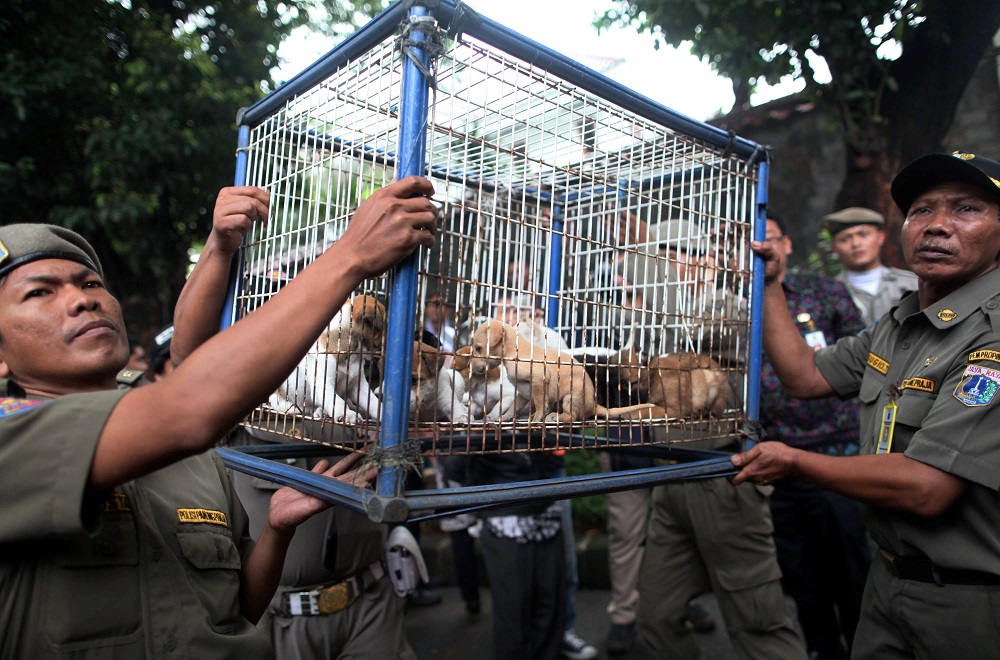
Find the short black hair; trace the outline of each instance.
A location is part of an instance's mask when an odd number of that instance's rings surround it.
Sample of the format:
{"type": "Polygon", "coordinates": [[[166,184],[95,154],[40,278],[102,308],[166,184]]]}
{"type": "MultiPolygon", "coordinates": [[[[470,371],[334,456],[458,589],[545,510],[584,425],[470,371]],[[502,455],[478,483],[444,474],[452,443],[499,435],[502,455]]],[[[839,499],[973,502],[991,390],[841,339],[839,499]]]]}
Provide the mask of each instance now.
{"type": "Polygon", "coordinates": [[[779,228],[783,236],[787,234],[787,226],[783,216],[779,213],[770,209],[767,209],[766,214],[766,219],[774,222],[779,228]]]}

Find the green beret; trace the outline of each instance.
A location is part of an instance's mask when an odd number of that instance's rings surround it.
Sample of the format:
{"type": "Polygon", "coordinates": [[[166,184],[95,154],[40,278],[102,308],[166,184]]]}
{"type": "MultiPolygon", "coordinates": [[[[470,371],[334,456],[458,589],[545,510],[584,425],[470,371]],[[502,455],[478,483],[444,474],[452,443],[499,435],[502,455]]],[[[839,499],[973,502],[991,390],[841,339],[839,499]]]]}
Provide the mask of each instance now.
{"type": "Polygon", "coordinates": [[[823,217],[825,227],[834,235],[845,229],[859,225],[874,225],[879,227],[883,227],[885,222],[883,215],[873,210],[861,207],[849,207],[823,217]]]}
{"type": "Polygon", "coordinates": [[[96,253],[87,241],[77,233],[61,227],[45,224],[12,224],[0,228],[0,278],[18,267],[37,260],[46,259],[63,259],[75,261],[86,266],[103,277],[103,272],[96,253]]]}

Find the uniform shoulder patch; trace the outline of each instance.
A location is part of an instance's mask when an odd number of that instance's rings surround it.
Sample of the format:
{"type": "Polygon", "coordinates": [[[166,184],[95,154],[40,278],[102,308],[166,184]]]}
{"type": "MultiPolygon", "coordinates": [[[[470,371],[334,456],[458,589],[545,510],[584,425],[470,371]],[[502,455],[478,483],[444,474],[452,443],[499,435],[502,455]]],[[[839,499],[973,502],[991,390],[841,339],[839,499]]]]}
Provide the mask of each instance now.
{"type": "Polygon", "coordinates": [[[990,404],[994,398],[997,391],[1000,387],[1000,371],[976,365],[968,365],[962,377],[953,394],[955,398],[967,406],[984,406],[990,404]]]}
{"type": "Polygon", "coordinates": [[[1000,351],[988,350],[980,350],[972,352],[968,356],[968,362],[974,362],[988,360],[995,362],[1000,363],[1000,351]]]}
{"type": "Polygon", "coordinates": [[[41,404],[45,403],[45,400],[34,400],[11,397],[0,397],[0,418],[11,416],[24,411],[41,404]]]}

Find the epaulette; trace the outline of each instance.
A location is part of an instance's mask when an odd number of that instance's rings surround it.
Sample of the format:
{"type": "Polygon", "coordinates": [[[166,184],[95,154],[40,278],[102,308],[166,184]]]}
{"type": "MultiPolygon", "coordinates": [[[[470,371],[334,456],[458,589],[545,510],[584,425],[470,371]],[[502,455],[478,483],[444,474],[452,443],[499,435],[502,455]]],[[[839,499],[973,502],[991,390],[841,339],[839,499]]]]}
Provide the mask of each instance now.
{"type": "Polygon", "coordinates": [[[124,369],[118,373],[116,379],[120,389],[126,389],[136,387],[140,382],[146,372],[132,369],[124,369]]]}

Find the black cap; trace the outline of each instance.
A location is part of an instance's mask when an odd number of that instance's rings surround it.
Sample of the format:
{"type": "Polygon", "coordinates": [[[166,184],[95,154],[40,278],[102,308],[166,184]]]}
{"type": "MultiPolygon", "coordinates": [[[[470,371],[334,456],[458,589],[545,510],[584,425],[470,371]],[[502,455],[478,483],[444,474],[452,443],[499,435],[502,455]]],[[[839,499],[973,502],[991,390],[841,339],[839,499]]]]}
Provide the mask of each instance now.
{"type": "Polygon", "coordinates": [[[984,157],[961,151],[956,151],[950,155],[941,153],[929,154],[916,159],[901,170],[892,182],[891,193],[896,204],[905,216],[916,198],[930,188],[937,185],[952,182],[967,183],[985,190],[1000,202],[1000,163],[984,157]]]}
{"type": "Polygon", "coordinates": [[[12,224],[0,228],[0,278],[20,266],[40,259],[65,259],[75,261],[84,265],[103,277],[101,266],[94,250],[81,235],[67,229],[49,224],[12,224]]]}

